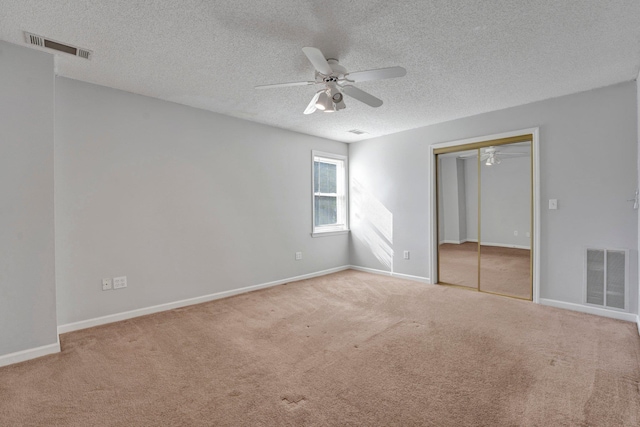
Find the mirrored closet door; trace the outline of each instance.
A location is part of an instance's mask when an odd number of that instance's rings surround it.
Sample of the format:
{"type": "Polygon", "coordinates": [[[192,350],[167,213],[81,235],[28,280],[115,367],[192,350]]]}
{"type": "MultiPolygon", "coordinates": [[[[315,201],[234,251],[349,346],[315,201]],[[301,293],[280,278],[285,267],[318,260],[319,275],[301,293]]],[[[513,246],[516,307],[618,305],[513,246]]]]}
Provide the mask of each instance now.
{"type": "Polygon", "coordinates": [[[532,296],[532,177],[531,135],[521,137],[436,150],[438,262],[438,283],[460,286],[490,293],[531,300],[532,296]]]}
{"type": "Polygon", "coordinates": [[[438,228],[439,280],[444,283],[478,289],[478,268],[479,257],[477,240],[478,226],[477,178],[472,175],[477,173],[477,167],[470,177],[467,171],[469,164],[477,163],[477,150],[462,151],[439,155],[437,159],[438,177],[438,228]]]}
{"type": "Polygon", "coordinates": [[[481,148],[480,175],[480,278],[479,289],[483,291],[525,299],[532,299],[532,293],[530,269],[531,251],[531,142],[520,143],[481,148]]]}

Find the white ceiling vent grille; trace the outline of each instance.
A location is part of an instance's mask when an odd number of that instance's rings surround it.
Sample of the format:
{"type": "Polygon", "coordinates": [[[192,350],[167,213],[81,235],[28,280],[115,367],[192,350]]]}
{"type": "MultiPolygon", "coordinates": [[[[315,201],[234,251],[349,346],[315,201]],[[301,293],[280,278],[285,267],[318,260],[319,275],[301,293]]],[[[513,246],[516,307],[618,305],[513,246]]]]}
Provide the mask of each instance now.
{"type": "Polygon", "coordinates": [[[44,38],[41,37],[33,34],[25,33],[27,40],[28,43],[42,47],[44,47],[44,38]]]}
{"type": "Polygon", "coordinates": [[[353,129],[348,131],[349,132],[358,135],[368,134],[367,133],[367,132],[357,129],[353,129]]]}
{"type": "Polygon", "coordinates": [[[82,48],[66,44],[43,37],[32,33],[24,32],[25,36],[25,40],[28,44],[37,46],[43,48],[50,49],[76,56],[86,59],[91,59],[93,52],[87,49],[82,48]]]}
{"type": "Polygon", "coordinates": [[[587,249],[585,256],[586,275],[585,276],[585,303],[620,310],[627,310],[627,281],[628,271],[627,267],[628,251],[622,250],[598,249],[587,249]]]}

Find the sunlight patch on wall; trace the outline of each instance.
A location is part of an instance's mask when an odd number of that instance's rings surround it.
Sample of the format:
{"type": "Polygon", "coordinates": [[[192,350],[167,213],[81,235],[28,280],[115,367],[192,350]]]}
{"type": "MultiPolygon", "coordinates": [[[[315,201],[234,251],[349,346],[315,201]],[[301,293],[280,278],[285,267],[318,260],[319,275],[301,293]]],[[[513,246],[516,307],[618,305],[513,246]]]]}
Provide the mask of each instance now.
{"type": "Polygon", "coordinates": [[[352,210],[351,231],[354,236],[370,250],[377,260],[393,272],[393,262],[394,252],[392,247],[393,241],[393,214],[377,199],[370,192],[366,190],[360,182],[354,179],[352,182],[351,194],[352,210]]]}

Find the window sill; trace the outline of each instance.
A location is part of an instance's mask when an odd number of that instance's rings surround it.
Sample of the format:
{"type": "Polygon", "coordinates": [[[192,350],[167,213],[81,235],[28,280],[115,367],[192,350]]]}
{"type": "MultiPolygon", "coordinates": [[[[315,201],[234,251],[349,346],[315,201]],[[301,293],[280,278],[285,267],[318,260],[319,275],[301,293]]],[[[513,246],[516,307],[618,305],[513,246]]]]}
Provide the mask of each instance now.
{"type": "Polygon", "coordinates": [[[311,233],[311,236],[315,238],[316,237],[323,237],[327,236],[340,235],[347,234],[351,231],[348,229],[344,230],[332,231],[327,231],[321,232],[323,231],[315,232],[311,233]]]}

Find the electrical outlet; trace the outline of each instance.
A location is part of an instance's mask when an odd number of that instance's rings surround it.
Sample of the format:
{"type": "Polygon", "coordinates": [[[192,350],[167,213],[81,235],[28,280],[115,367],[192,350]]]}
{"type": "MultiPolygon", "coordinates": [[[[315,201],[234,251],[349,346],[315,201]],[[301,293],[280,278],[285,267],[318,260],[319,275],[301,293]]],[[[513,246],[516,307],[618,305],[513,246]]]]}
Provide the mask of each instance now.
{"type": "Polygon", "coordinates": [[[516,231],[518,230],[514,231],[514,236],[518,236],[518,231],[516,231]]]}
{"type": "Polygon", "coordinates": [[[410,258],[410,252],[407,250],[405,250],[403,254],[403,258],[406,260],[409,260],[410,258]]]}
{"type": "Polygon", "coordinates": [[[112,282],[113,281],[109,278],[106,278],[102,279],[102,290],[105,291],[113,289],[112,282]]]}
{"type": "Polygon", "coordinates": [[[302,260],[302,252],[296,252],[295,255],[295,260],[302,260]]]}
{"type": "Polygon", "coordinates": [[[113,278],[113,289],[127,288],[127,277],[125,276],[120,276],[122,277],[117,277],[113,278]]]}

